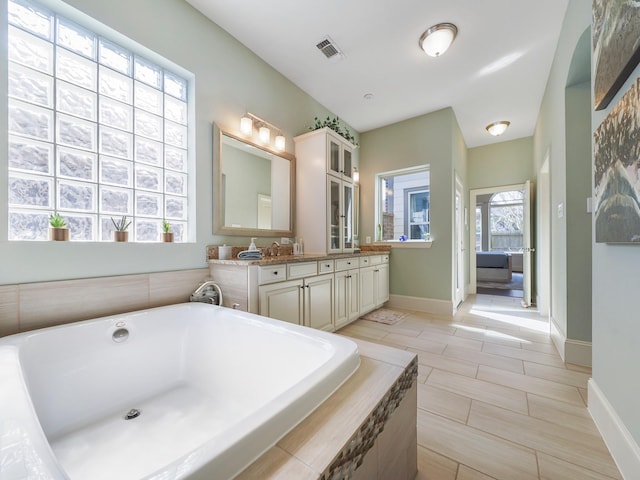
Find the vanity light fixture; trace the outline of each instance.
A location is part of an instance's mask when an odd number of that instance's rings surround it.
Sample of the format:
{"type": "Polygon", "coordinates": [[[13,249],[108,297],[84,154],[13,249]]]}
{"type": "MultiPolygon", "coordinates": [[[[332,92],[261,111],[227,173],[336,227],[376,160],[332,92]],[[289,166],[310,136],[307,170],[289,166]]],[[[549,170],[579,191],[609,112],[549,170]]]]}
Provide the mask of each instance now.
{"type": "Polygon", "coordinates": [[[269,145],[271,141],[271,130],[279,132],[275,139],[275,150],[284,151],[286,147],[286,139],[278,127],[255,115],[247,111],[244,116],[240,120],[240,130],[245,136],[249,136],[253,135],[254,127],[258,130],[258,138],[261,144],[269,145]]]}
{"type": "Polygon", "coordinates": [[[259,138],[262,143],[267,144],[269,143],[270,139],[270,130],[269,128],[265,126],[261,126],[259,129],[259,138]]]}
{"type": "Polygon", "coordinates": [[[253,122],[252,118],[247,115],[246,115],[241,118],[240,123],[240,129],[242,133],[246,135],[250,135],[252,133],[253,129],[253,122]]]}
{"type": "Polygon", "coordinates": [[[486,126],[486,130],[492,135],[494,136],[498,136],[504,133],[508,127],[509,127],[510,123],[509,121],[498,121],[500,122],[495,122],[486,126]]]}
{"type": "Polygon", "coordinates": [[[274,145],[275,143],[275,148],[280,151],[284,151],[285,149],[286,144],[286,140],[284,136],[280,133],[275,137],[274,145]]]}
{"type": "Polygon", "coordinates": [[[426,30],[421,36],[419,40],[419,46],[428,55],[434,57],[438,57],[445,53],[453,42],[457,34],[458,29],[453,23],[439,23],[426,30]]]}

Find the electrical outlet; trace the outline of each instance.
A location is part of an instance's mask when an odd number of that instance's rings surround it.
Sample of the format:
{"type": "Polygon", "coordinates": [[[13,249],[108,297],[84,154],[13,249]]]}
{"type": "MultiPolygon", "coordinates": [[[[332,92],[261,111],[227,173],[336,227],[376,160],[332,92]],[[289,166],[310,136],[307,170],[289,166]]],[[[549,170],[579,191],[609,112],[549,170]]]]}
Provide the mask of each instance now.
{"type": "Polygon", "coordinates": [[[371,244],[371,236],[366,236],[365,242],[368,244],[371,244]]]}
{"type": "Polygon", "coordinates": [[[557,207],[557,217],[560,219],[564,217],[564,205],[563,203],[559,203],[557,207]]]}
{"type": "Polygon", "coordinates": [[[281,241],[280,244],[283,245],[288,245],[290,243],[289,238],[285,237],[281,237],[281,241]]]}

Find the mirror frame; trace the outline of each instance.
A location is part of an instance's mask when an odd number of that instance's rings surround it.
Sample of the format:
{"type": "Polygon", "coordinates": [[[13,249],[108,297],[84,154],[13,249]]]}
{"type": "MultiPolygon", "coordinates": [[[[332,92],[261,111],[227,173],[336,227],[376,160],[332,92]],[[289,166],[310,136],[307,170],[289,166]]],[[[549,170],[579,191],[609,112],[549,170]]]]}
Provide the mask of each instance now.
{"type": "Polygon", "coordinates": [[[281,152],[264,145],[258,144],[247,138],[223,129],[214,123],[213,173],[213,217],[214,234],[219,235],[259,237],[294,237],[295,193],[296,181],[295,156],[285,151],[281,152]],[[222,224],[222,207],[224,203],[222,197],[222,146],[222,134],[226,136],[259,149],[273,155],[289,161],[290,165],[289,226],[287,230],[266,229],[235,227],[226,226],[222,224]]]}

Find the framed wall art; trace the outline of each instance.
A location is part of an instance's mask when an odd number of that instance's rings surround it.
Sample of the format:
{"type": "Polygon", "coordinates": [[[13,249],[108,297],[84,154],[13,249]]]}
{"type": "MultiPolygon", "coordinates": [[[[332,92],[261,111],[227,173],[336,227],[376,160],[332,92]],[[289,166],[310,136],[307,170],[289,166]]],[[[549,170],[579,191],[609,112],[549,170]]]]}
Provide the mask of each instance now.
{"type": "Polygon", "coordinates": [[[594,162],[595,236],[598,243],[640,243],[640,77],[615,106],[594,133],[594,162]]]}
{"type": "Polygon", "coordinates": [[[601,110],[605,108],[640,61],[640,2],[624,0],[593,0],[593,17],[592,22],[593,44],[593,60],[595,65],[594,92],[595,110],[601,110]]]}

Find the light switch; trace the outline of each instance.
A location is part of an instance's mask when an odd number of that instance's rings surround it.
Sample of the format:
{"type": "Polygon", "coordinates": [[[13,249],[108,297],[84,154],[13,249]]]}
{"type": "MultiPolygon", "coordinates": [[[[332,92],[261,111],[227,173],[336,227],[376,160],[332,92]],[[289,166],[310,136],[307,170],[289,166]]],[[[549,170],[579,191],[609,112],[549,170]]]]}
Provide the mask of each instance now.
{"type": "Polygon", "coordinates": [[[563,203],[559,203],[557,207],[557,217],[560,219],[564,217],[564,205],[563,203]]]}

